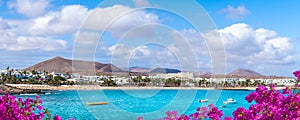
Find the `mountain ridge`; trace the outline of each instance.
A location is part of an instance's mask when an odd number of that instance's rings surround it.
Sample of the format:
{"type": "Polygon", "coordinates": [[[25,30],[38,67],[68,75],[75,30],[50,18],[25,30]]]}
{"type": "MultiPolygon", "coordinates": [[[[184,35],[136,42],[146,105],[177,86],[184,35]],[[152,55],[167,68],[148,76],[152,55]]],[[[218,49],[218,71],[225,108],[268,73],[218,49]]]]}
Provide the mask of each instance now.
{"type": "Polygon", "coordinates": [[[243,76],[250,77],[248,76],[253,77],[261,77],[265,76],[255,71],[247,69],[246,69],[239,68],[234,70],[228,74],[226,75],[235,76],[243,76]]]}
{"type": "Polygon", "coordinates": [[[57,57],[52,58],[38,63],[29,67],[24,69],[25,70],[32,70],[43,71],[52,72],[69,73],[74,72],[81,73],[85,73],[90,74],[102,72],[121,72],[123,71],[119,68],[111,64],[105,64],[97,62],[90,61],[76,60],[72,60],[60,57],[61,56],[57,56],[57,57]]]}
{"type": "MultiPolygon", "coordinates": [[[[94,73],[104,73],[119,72],[123,72],[144,73],[176,73],[183,72],[177,69],[163,68],[155,68],[153,69],[149,68],[135,67],[131,67],[127,70],[123,70],[114,65],[109,63],[107,64],[92,61],[74,60],[67,59],[59,56],[56,56],[56,57],[43,61],[24,69],[25,70],[35,70],[40,71],[55,72],[66,73],[70,73],[75,71],[77,73],[87,73],[85,74],[94,73]]],[[[252,70],[239,68],[234,70],[226,75],[229,76],[250,77],[264,77],[264,75],[252,70]]],[[[213,73],[205,71],[195,71],[197,72],[192,72],[197,76],[209,76],[213,75],[213,73]]]]}

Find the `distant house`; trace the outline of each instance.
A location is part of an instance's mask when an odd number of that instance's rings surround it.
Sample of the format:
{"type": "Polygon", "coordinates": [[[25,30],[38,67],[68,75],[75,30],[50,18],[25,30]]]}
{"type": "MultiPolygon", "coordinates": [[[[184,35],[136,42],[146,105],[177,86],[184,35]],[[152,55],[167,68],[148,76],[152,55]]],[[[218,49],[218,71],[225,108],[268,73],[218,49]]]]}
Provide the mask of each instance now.
{"type": "Polygon", "coordinates": [[[76,73],[71,73],[70,77],[71,75],[71,78],[80,78],[82,76],[80,74],[76,73]]]}
{"type": "Polygon", "coordinates": [[[67,78],[67,74],[61,73],[57,73],[53,72],[49,74],[53,75],[53,77],[58,76],[62,77],[67,78]]]}
{"type": "Polygon", "coordinates": [[[282,77],[267,77],[265,78],[261,78],[251,79],[251,81],[259,81],[267,85],[272,84],[281,85],[290,86],[294,85],[295,80],[294,78],[282,77]]]}
{"type": "Polygon", "coordinates": [[[179,73],[175,73],[161,74],[156,74],[156,77],[154,78],[161,78],[165,79],[172,78],[181,78],[183,80],[188,80],[192,79],[193,81],[194,77],[194,74],[189,72],[181,72],[179,73]]]}
{"type": "Polygon", "coordinates": [[[5,75],[6,74],[9,72],[6,70],[0,70],[0,73],[5,75]]]}

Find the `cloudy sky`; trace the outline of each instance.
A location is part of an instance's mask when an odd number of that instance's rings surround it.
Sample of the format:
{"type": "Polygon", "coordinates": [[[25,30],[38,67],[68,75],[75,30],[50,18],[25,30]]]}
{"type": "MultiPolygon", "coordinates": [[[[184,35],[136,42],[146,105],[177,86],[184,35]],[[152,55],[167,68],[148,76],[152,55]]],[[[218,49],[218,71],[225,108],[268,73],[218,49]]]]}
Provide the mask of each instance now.
{"type": "Polygon", "coordinates": [[[300,2],[295,0],[283,1],[240,0],[216,2],[218,0],[178,1],[140,0],[108,1],[96,0],[90,1],[80,0],[0,0],[0,69],[4,69],[8,66],[18,69],[25,68],[41,61],[58,56],[77,59],[92,60],[104,63],[112,63],[124,68],[136,66],[149,68],[162,67],[175,68],[192,71],[199,70],[211,71],[215,67],[224,62],[227,72],[240,68],[250,69],[266,75],[275,75],[292,76],[292,72],[300,68],[300,47],[296,46],[300,44],[300,15],[296,14],[300,9],[300,2]]]}

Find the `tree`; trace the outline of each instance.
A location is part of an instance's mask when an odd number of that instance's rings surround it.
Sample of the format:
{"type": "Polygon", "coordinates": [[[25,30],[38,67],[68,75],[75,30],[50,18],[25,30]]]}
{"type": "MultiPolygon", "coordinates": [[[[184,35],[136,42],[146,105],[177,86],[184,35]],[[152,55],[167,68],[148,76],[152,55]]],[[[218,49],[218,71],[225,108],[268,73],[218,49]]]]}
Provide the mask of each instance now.
{"type": "Polygon", "coordinates": [[[236,81],[235,79],[232,83],[234,84],[231,86],[235,87],[236,85],[236,81]]]}
{"type": "Polygon", "coordinates": [[[241,86],[244,87],[245,87],[245,81],[242,81],[241,86]]]}
{"type": "Polygon", "coordinates": [[[256,85],[257,87],[259,83],[260,85],[259,81],[255,80],[257,81],[254,81],[253,85],[256,87],[256,85]]]}
{"type": "Polygon", "coordinates": [[[117,84],[112,80],[104,80],[104,81],[101,86],[117,86],[117,84]]]}
{"type": "Polygon", "coordinates": [[[149,84],[151,81],[152,80],[148,77],[147,76],[144,80],[143,78],[143,81],[149,84]]]}
{"type": "Polygon", "coordinates": [[[251,83],[250,79],[246,79],[246,83],[245,83],[248,88],[251,84],[251,83]]]}
{"type": "Polygon", "coordinates": [[[61,81],[65,81],[67,80],[63,77],[59,76],[55,76],[54,79],[54,85],[55,85],[57,86],[61,84],[61,81]]]}
{"type": "Polygon", "coordinates": [[[37,72],[34,70],[31,71],[32,74],[36,74],[37,72]]]}
{"type": "Polygon", "coordinates": [[[230,86],[229,85],[228,81],[225,81],[224,86],[226,87],[230,86]]]}
{"type": "Polygon", "coordinates": [[[177,80],[174,78],[168,78],[165,82],[165,86],[170,87],[176,87],[180,86],[181,82],[181,80],[177,80]]]}

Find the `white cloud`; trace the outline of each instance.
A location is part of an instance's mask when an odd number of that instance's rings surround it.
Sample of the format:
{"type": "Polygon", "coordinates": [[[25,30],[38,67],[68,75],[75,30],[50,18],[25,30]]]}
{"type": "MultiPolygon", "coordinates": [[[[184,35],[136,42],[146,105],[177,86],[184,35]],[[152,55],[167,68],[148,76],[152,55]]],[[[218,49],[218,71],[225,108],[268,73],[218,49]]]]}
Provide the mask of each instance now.
{"type": "Polygon", "coordinates": [[[74,40],[77,40],[73,42],[76,44],[84,45],[88,48],[85,49],[90,49],[87,47],[93,46],[98,43],[98,41],[100,37],[99,33],[95,32],[82,31],[78,31],[76,35],[75,34],[76,39],[74,40]]]}
{"type": "MultiPolygon", "coordinates": [[[[191,29],[179,31],[182,36],[188,41],[195,52],[198,62],[200,69],[210,70],[212,66],[209,65],[211,57],[210,54],[214,54],[215,52],[219,52],[223,49],[212,49],[216,51],[209,51],[207,44],[218,45],[215,43],[210,41],[211,39],[215,39],[216,35],[219,34],[222,41],[214,41],[217,42],[222,42],[225,48],[227,63],[228,70],[239,68],[245,68],[259,71],[260,72],[268,72],[264,70],[272,69],[274,65],[283,67],[287,65],[294,64],[296,60],[296,56],[294,47],[290,41],[290,38],[280,36],[274,31],[269,30],[262,28],[255,29],[248,25],[244,23],[237,23],[239,24],[234,24],[219,30],[213,31],[206,33],[199,33],[195,30],[191,29]]],[[[182,47],[172,45],[174,46],[168,46],[173,50],[182,51],[186,51],[187,48],[182,47]]],[[[191,54],[186,54],[186,56],[191,56],[191,54]]],[[[165,61],[169,61],[166,58],[165,61]]]]}
{"type": "Polygon", "coordinates": [[[29,24],[21,25],[21,28],[22,26],[24,32],[27,31],[27,34],[34,35],[39,35],[43,36],[48,35],[52,35],[56,36],[59,35],[63,35],[73,33],[79,28],[83,20],[84,20],[88,13],[88,9],[80,5],[70,5],[62,8],[60,11],[56,12],[50,12],[40,17],[35,18],[28,21],[23,21],[29,24]]]}
{"type": "Polygon", "coordinates": [[[228,5],[228,7],[221,10],[216,13],[219,14],[226,14],[226,17],[230,19],[233,19],[234,20],[243,18],[251,12],[245,8],[247,7],[243,6],[245,5],[240,5],[236,8],[235,8],[230,5],[228,5]]]}
{"type": "Polygon", "coordinates": [[[44,37],[30,35],[22,34],[22,33],[18,28],[20,27],[14,25],[17,24],[20,22],[12,23],[13,25],[11,25],[7,22],[11,22],[10,21],[3,19],[0,18],[0,49],[11,51],[30,50],[39,50],[50,51],[66,49],[67,47],[67,42],[63,40],[59,39],[55,39],[50,36],[42,36],[44,37]]]}
{"type": "Polygon", "coordinates": [[[147,13],[141,10],[131,12],[130,11],[134,9],[120,5],[115,5],[111,7],[103,8],[97,8],[90,10],[84,6],[78,5],[69,5],[64,7],[59,11],[53,11],[46,13],[46,14],[32,19],[15,22],[16,25],[21,32],[29,35],[40,36],[56,36],[68,34],[73,34],[80,28],[82,23],[83,23],[82,29],[97,30],[105,30],[112,21],[117,20],[109,27],[108,31],[115,37],[119,37],[131,29],[137,26],[149,23],[158,23],[158,16],[150,13],[147,13]],[[123,16],[126,12],[129,12],[128,14],[123,16]]]}
{"type": "Polygon", "coordinates": [[[208,55],[207,47],[205,42],[204,39],[200,33],[193,29],[185,29],[181,31],[180,30],[180,34],[182,34],[182,35],[193,48],[193,52],[195,52],[195,54],[202,55],[200,56],[205,55],[205,56],[208,55]]]}
{"type": "MultiPolygon", "coordinates": [[[[293,54],[293,47],[289,40],[289,38],[285,37],[278,36],[276,32],[274,31],[267,30],[262,28],[256,30],[249,26],[249,25],[242,23],[238,23],[240,24],[236,24],[232,25],[220,30],[219,31],[226,47],[227,52],[231,54],[248,57],[252,60],[257,62],[261,61],[266,62],[279,61],[283,61],[285,57],[289,57],[288,56],[293,54]]],[[[293,62],[291,61],[285,61],[288,62],[293,62]]]]}
{"type": "Polygon", "coordinates": [[[130,46],[123,44],[118,44],[108,47],[104,48],[105,51],[105,49],[107,50],[109,55],[111,55],[115,57],[118,57],[126,59],[132,58],[130,59],[138,59],[142,57],[149,57],[151,54],[151,52],[149,48],[147,47],[149,46],[141,46],[134,48],[130,46]]]}
{"type": "Polygon", "coordinates": [[[96,8],[90,12],[89,16],[87,18],[84,22],[83,26],[81,26],[85,29],[98,30],[106,30],[112,33],[112,36],[117,38],[124,34],[126,32],[135,27],[146,24],[153,23],[158,23],[158,16],[151,13],[146,13],[145,11],[141,10],[135,10],[131,8],[120,5],[113,5],[115,6],[104,8],[96,8]]]}
{"type": "Polygon", "coordinates": [[[172,68],[179,68],[180,64],[178,63],[178,59],[175,54],[174,54],[166,48],[161,46],[153,45],[144,45],[134,48],[124,44],[118,44],[105,48],[107,49],[102,49],[102,52],[107,51],[111,57],[112,61],[111,62],[115,65],[125,67],[129,67],[125,65],[132,64],[128,66],[150,67],[157,66],[172,68]]]}
{"type": "Polygon", "coordinates": [[[134,49],[133,53],[134,51],[133,55],[136,59],[137,58],[145,56],[149,56],[151,53],[150,49],[146,46],[139,46],[141,47],[136,47],[138,48],[134,49]]]}
{"type": "Polygon", "coordinates": [[[130,57],[132,55],[130,55],[132,52],[133,48],[123,44],[117,44],[115,45],[114,45],[108,48],[109,53],[108,54],[113,56],[116,57],[120,57],[126,59],[130,57]]]}
{"type": "Polygon", "coordinates": [[[0,38],[1,36],[0,45],[0,49],[10,50],[11,51],[30,50],[43,50],[47,51],[60,50],[65,49],[67,46],[67,42],[63,40],[55,39],[44,37],[25,36],[18,36],[15,34],[11,32],[5,32],[7,33],[1,32],[0,33],[0,38]]]}
{"type": "MultiPolygon", "coordinates": [[[[172,68],[176,68],[180,67],[179,63],[194,69],[197,69],[189,66],[197,67],[192,60],[195,59],[192,52],[194,51],[197,58],[197,62],[201,70],[211,70],[211,54],[215,54],[215,53],[225,49],[212,49],[213,51],[209,51],[207,44],[211,44],[213,46],[223,43],[225,48],[227,63],[227,70],[230,70],[238,68],[244,68],[258,71],[263,73],[267,70],[273,69],[274,64],[280,68],[295,63],[296,56],[294,46],[290,43],[290,38],[286,37],[280,36],[274,31],[262,28],[255,29],[249,25],[244,23],[237,23],[224,28],[206,33],[200,33],[192,29],[187,29],[180,31],[174,31],[164,35],[169,37],[161,39],[161,35],[150,39],[156,39],[155,42],[171,43],[166,46],[161,46],[166,49],[158,49],[157,47],[141,46],[135,49],[122,44],[102,48],[107,50],[110,55],[114,54],[112,57],[119,58],[121,63],[125,61],[120,60],[128,60],[129,58],[139,65],[143,65],[147,64],[150,65],[158,64],[172,68]],[[211,39],[215,39],[216,35],[220,35],[222,41],[218,41],[210,42],[211,39]],[[186,42],[188,42],[191,46],[189,47],[186,42]],[[186,63],[194,63],[190,65],[186,63]],[[219,42],[218,44],[213,42],[219,42]]],[[[219,48],[218,46],[213,48],[219,48]]]]}
{"type": "Polygon", "coordinates": [[[21,14],[23,14],[29,17],[34,17],[42,15],[45,13],[47,6],[48,8],[49,2],[48,0],[18,0],[14,1],[8,2],[8,7],[11,9],[15,8],[17,12],[21,14]]]}
{"type": "MultiPolygon", "coordinates": [[[[7,40],[2,40],[1,49],[12,50],[25,50],[34,49],[47,50],[62,49],[66,48],[66,42],[61,40],[53,39],[63,35],[77,34],[75,32],[77,31],[83,21],[87,16],[91,16],[84,22],[87,23],[98,30],[104,30],[106,26],[114,19],[126,12],[133,10],[132,8],[127,7],[120,5],[115,5],[111,7],[105,8],[96,8],[92,10],[80,5],[70,5],[62,7],[59,11],[50,11],[46,13],[44,11],[49,3],[42,0],[32,4],[32,8],[36,5],[44,3],[38,11],[41,11],[41,13],[34,13],[34,17],[23,20],[4,20],[0,19],[0,29],[5,31],[1,31],[1,36],[7,37],[7,40]],[[44,46],[45,47],[37,47],[33,41],[44,46]],[[25,44],[26,39],[30,44],[25,44]],[[45,40],[45,43],[41,42],[45,40]],[[47,45],[52,44],[54,45],[47,45]]],[[[139,25],[150,23],[158,23],[158,18],[156,15],[148,13],[142,10],[138,11],[130,12],[128,15],[120,17],[111,27],[109,30],[113,36],[119,36],[130,29],[139,25]]],[[[94,34],[89,32],[79,32],[81,33],[77,36],[84,41],[77,42],[79,43],[90,44],[95,42],[99,36],[98,33],[94,34]]],[[[26,2],[25,5],[32,1],[25,0],[27,1],[14,1],[9,3],[10,8],[16,8],[16,10],[23,10],[22,13],[26,14],[31,11],[25,11],[27,7],[21,8],[20,3],[26,2]]]]}
{"type": "Polygon", "coordinates": [[[0,17],[0,31],[3,30],[9,29],[10,28],[9,24],[0,17]]]}
{"type": "Polygon", "coordinates": [[[243,67],[253,69],[258,69],[261,65],[268,69],[274,65],[283,65],[291,64],[295,62],[295,51],[288,37],[278,36],[276,32],[262,28],[254,29],[250,26],[244,23],[237,23],[239,24],[234,24],[223,29],[217,30],[220,34],[224,44],[226,52],[228,65],[229,68],[236,68],[243,67]]]}

